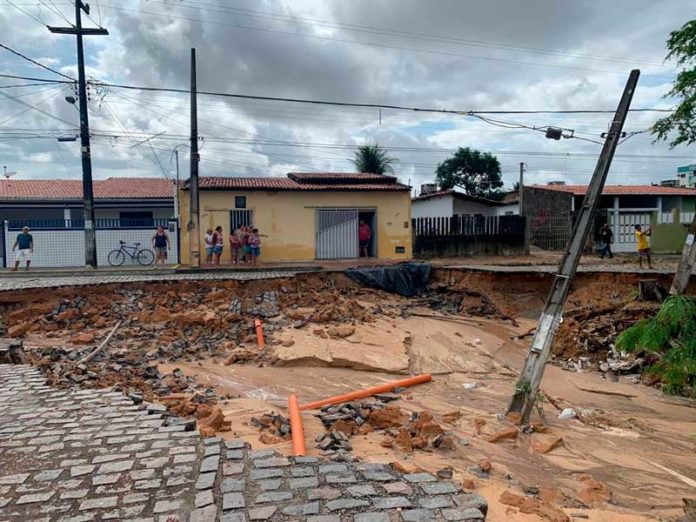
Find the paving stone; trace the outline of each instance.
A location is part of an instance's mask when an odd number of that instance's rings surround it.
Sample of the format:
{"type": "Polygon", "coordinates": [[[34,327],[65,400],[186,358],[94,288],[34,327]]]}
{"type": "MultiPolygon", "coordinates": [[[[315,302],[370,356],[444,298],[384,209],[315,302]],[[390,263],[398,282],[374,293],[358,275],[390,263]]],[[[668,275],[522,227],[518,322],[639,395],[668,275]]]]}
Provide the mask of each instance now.
{"type": "Polygon", "coordinates": [[[196,494],[195,499],[195,508],[201,508],[213,503],[214,499],[212,490],[205,490],[207,491],[202,491],[196,494]]]}
{"type": "Polygon", "coordinates": [[[273,502],[278,502],[292,499],[293,497],[292,493],[288,492],[280,491],[282,492],[269,492],[263,493],[257,496],[255,500],[255,504],[273,502]]]}
{"type": "Polygon", "coordinates": [[[314,488],[318,486],[319,484],[318,478],[314,477],[305,477],[301,478],[296,478],[287,480],[291,489],[297,489],[314,488]]]}
{"type": "Polygon", "coordinates": [[[286,467],[291,465],[290,461],[286,458],[280,457],[276,457],[272,458],[268,458],[264,459],[254,460],[254,466],[257,468],[269,468],[286,467]]]}
{"type": "Polygon", "coordinates": [[[435,482],[437,481],[436,477],[429,473],[415,473],[411,474],[407,474],[403,476],[406,481],[414,483],[429,482],[435,482]]]}
{"type": "Polygon", "coordinates": [[[138,503],[143,502],[147,502],[150,496],[146,493],[131,493],[133,494],[128,494],[123,497],[122,503],[127,504],[138,503]]]}
{"type": "Polygon", "coordinates": [[[231,509],[245,508],[245,501],[244,497],[241,493],[233,492],[230,493],[223,493],[223,504],[222,508],[224,512],[231,509]]]}
{"type": "Polygon", "coordinates": [[[387,482],[395,480],[395,476],[387,472],[383,471],[364,471],[363,475],[366,480],[371,481],[387,482]]]}
{"type": "Polygon", "coordinates": [[[139,481],[135,482],[133,488],[139,490],[158,489],[161,485],[161,479],[154,479],[152,480],[147,480],[139,481]]]}
{"type": "Polygon", "coordinates": [[[488,504],[485,498],[475,493],[463,493],[452,497],[454,501],[460,509],[465,510],[469,508],[473,508],[477,509],[486,516],[488,509],[488,504]]]}
{"type": "Polygon", "coordinates": [[[270,479],[268,480],[260,481],[256,484],[264,491],[270,491],[277,490],[281,487],[282,481],[281,479],[270,479]]]}
{"type": "Polygon", "coordinates": [[[133,481],[139,480],[145,480],[154,478],[156,475],[156,470],[152,469],[144,469],[142,470],[136,470],[130,471],[129,475],[133,481]]]}
{"type": "Polygon", "coordinates": [[[300,516],[315,515],[319,513],[319,509],[320,507],[319,502],[304,503],[306,504],[291,505],[286,507],[282,510],[283,514],[290,516],[300,516]]]}
{"type": "Polygon", "coordinates": [[[251,470],[250,475],[251,480],[258,480],[270,478],[281,477],[283,476],[283,469],[274,468],[264,469],[257,470],[255,469],[251,470]]]}
{"type": "Polygon", "coordinates": [[[452,521],[457,521],[461,520],[468,521],[480,521],[484,520],[484,516],[478,509],[472,508],[468,508],[466,509],[443,509],[442,514],[445,520],[452,521]]]}
{"type": "Polygon", "coordinates": [[[236,475],[242,473],[244,470],[244,463],[223,463],[223,475],[226,476],[236,475]]]}
{"type": "Polygon", "coordinates": [[[332,500],[326,503],[326,508],[331,511],[360,508],[369,506],[371,502],[364,500],[343,498],[339,498],[341,499],[332,500]]]}
{"type": "Polygon", "coordinates": [[[390,517],[388,513],[380,512],[369,512],[365,513],[359,513],[354,516],[354,522],[390,522],[390,517]]]}
{"type": "Polygon", "coordinates": [[[92,473],[96,466],[92,465],[80,465],[71,467],[70,471],[71,477],[76,477],[86,475],[92,473]]]}
{"type": "Polygon", "coordinates": [[[0,508],[2,508],[4,507],[11,502],[12,499],[8,498],[4,498],[0,497],[0,508]]]}
{"type": "Polygon", "coordinates": [[[342,494],[340,490],[333,488],[318,488],[307,491],[307,496],[309,500],[332,500],[340,497],[342,494]]]}
{"type": "Polygon", "coordinates": [[[234,439],[230,440],[225,440],[224,443],[226,449],[231,450],[238,450],[245,449],[247,445],[245,441],[241,439],[234,439]]]}
{"type": "Polygon", "coordinates": [[[190,522],[216,522],[217,516],[218,511],[216,505],[210,505],[204,508],[195,510],[191,513],[190,522]]]}
{"type": "Polygon", "coordinates": [[[324,474],[339,474],[348,473],[348,467],[344,464],[330,464],[328,465],[323,465],[319,466],[319,473],[324,474]]]}
{"type": "Polygon", "coordinates": [[[124,459],[128,459],[130,454],[126,453],[125,454],[121,453],[122,454],[112,454],[100,455],[92,459],[92,464],[100,464],[114,461],[124,459]]]}
{"type": "Polygon", "coordinates": [[[39,502],[44,502],[49,500],[53,496],[54,492],[46,492],[30,494],[21,496],[16,502],[17,505],[27,504],[39,502]]]}
{"type": "MultiPolygon", "coordinates": [[[[274,457],[277,453],[273,450],[260,450],[258,451],[253,451],[249,453],[249,460],[264,459],[274,457]]],[[[226,444],[227,449],[241,449],[239,448],[231,448],[226,444]]]]}
{"type": "Polygon", "coordinates": [[[226,459],[231,460],[240,460],[244,458],[246,453],[242,450],[230,450],[226,452],[226,459]]]}
{"type": "Polygon", "coordinates": [[[307,522],[341,522],[341,517],[338,515],[320,515],[318,516],[311,516],[307,518],[307,522]]]}
{"type": "Polygon", "coordinates": [[[411,510],[407,510],[401,511],[401,517],[404,522],[424,522],[434,520],[436,516],[434,510],[422,509],[415,509],[411,510]]]}
{"type": "Polygon", "coordinates": [[[8,475],[0,477],[0,485],[13,484],[21,484],[29,477],[29,473],[19,473],[21,474],[8,475]]]}
{"type": "Polygon", "coordinates": [[[234,512],[230,512],[223,514],[221,518],[220,517],[220,522],[246,522],[247,520],[245,513],[242,511],[238,511],[234,512]]]}
{"type": "Polygon", "coordinates": [[[204,452],[204,456],[220,455],[221,451],[220,445],[218,444],[214,445],[206,446],[204,452]]]}
{"type": "Polygon", "coordinates": [[[92,484],[96,486],[101,485],[115,484],[121,478],[121,474],[111,474],[109,475],[97,475],[92,477],[92,484]]]}
{"type": "Polygon", "coordinates": [[[339,484],[356,483],[357,479],[355,475],[349,474],[344,474],[342,475],[326,475],[325,478],[327,484],[339,484]]]}
{"type": "Polygon", "coordinates": [[[52,481],[57,479],[62,473],[64,469],[52,469],[50,470],[46,470],[39,473],[34,477],[34,481],[52,481]]]}
{"type": "Polygon", "coordinates": [[[308,467],[295,467],[291,468],[291,475],[294,477],[307,477],[315,475],[313,467],[306,466],[308,467]]]}
{"type": "Polygon", "coordinates": [[[95,509],[101,509],[112,508],[117,505],[118,497],[113,496],[111,497],[105,497],[89,499],[82,501],[79,507],[80,511],[95,509]]]}
{"type": "Polygon", "coordinates": [[[77,490],[67,491],[63,492],[60,496],[61,499],[75,499],[84,498],[88,494],[89,490],[87,489],[75,489],[77,490]]]}
{"type": "Polygon", "coordinates": [[[201,473],[198,478],[195,488],[199,490],[204,489],[208,489],[212,488],[216,477],[216,473],[212,472],[213,473],[201,473]]]}
{"type": "Polygon", "coordinates": [[[437,495],[435,496],[422,497],[418,499],[419,507],[430,509],[449,508],[454,507],[454,504],[448,495],[437,495]]]}
{"type": "Polygon", "coordinates": [[[259,520],[266,520],[272,517],[277,510],[277,507],[273,506],[267,506],[263,507],[255,508],[248,511],[250,521],[259,520]]]}
{"type": "Polygon", "coordinates": [[[378,494],[374,487],[370,484],[360,484],[351,486],[347,487],[347,492],[354,497],[371,496],[375,496],[378,494]]]}
{"type": "Polygon", "coordinates": [[[293,459],[295,463],[300,464],[311,464],[319,462],[319,460],[317,457],[307,456],[302,456],[298,457],[294,457],[293,459]]]}
{"type": "Polygon", "coordinates": [[[411,495],[413,491],[412,487],[407,484],[403,482],[391,482],[382,484],[382,486],[385,490],[387,494],[397,494],[409,496],[411,495]]]}
{"type": "Polygon", "coordinates": [[[246,483],[245,479],[233,479],[227,478],[222,481],[221,488],[220,488],[222,493],[230,492],[235,491],[233,492],[245,491],[246,483]]]}
{"type": "Polygon", "coordinates": [[[390,497],[380,497],[372,498],[372,502],[375,509],[386,509],[407,508],[412,507],[412,503],[408,498],[400,496],[392,496],[390,497]]]}
{"type": "Polygon", "coordinates": [[[201,463],[200,470],[201,473],[204,473],[218,470],[219,462],[220,458],[219,455],[214,455],[209,457],[205,457],[201,463]]]}
{"type": "Polygon", "coordinates": [[[174,457],[174,461],[173,461],[175,465],[183,463],[189,463],[197,461],[197,456],[194,454],[182,454],[180,455],[175,455],[174,457]]]}
{"type": "Polygon", "coordinates": [[[155,514],[171,512],[179,510],[182,506],[182,501],[162,501],[157,501],[154,506],[153,511],[155,514]]]}
{"type": "Polygon", "coordinates": [[[451,482],[435,482],[433,483],[424,483],[420,484],[421,489],[428,495],[437,495],[442,494],[455,493],[459,491],[455,484],[451,482]]]}

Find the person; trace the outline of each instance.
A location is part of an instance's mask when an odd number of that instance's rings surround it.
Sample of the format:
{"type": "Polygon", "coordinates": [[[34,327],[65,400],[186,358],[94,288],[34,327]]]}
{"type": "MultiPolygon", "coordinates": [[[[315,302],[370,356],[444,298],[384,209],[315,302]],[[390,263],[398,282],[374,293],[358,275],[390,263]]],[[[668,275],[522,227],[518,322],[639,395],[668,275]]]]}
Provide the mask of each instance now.
{"type": "Polygon", "coordinates": [[[163,268],[164,267],[167,259],[167,253],[170,247],[170,240],[162,225],[158,225],[155,235],[152,238],[152,243],[156,254],[154,267],[157,268],[160,263],[163,268]]]}
{"type": "Polygon", "coordinates": [[[366,224],[364,220],[360,220],[358,233],[359,245],[360,253],[358,254],[362,257],[368,257],[369,253],[368,252],[371,236],[371,231],[370,226],[366,224]]]}
{"type": "Polygon", "coordinates": [[[30,270],[29,269],[34,248],[33,236],[29,233],[30,231],[29,226],[24,226],[21,232],[17,236],[11,251],[13,251],[18,248],[15,260],[13,271],[17,271],[19,266],[23,260],[26,264],[26,270],[30,270]]]}
{"type": "Polygon", "coordinates": [[[213,240],[213,231],[210,227],[206,231],[205,238],[206,260],[206,264],[211,264],[212,260],[214,247],[213,240]]]}
{"type": "Polygon", "coordinates": [[[242,228],[243,231],[241,240],[242,250],[242,257],[245,263],[250,263],[252,259],[251,252],[250,241],[250,237],[252,232],[250,227],[244,225],[242,228]]]}
{"type": "Polygon", "coordinates": [[[651,231],[650,227],[646,227],[646,231],[643,231],[641,225],[635,225],[635,234],[637,242],[637,246],[639,257],[639,265],[641,269],[643,267],[642,262],[644,256],[647,260],[649,269],[652,269],[650,247],[648,240],[648,236],[651,236],[651,231]]]}
{"type": "Polygon", "coordinates": [[[224,239],[223,234],[223,230],[221,226],[217,226],[214,231],[212,239],[213,247],[213,263],[218,266],[220,265],[220,259],[223,252],[224,239]]]}
{"type": "Polygon", "coordinates": [[[613,258],[613,254],[611,250],[611,245],[613,242],[613,232],[607,222],[600,228],[600,238],[602,245],[600,256],[603,259],[607,254],[609,258],[613,258]]]}
{"type": "Polygon", "coordinates": [[[229,239],[230,246],[231,252],[231,256],[233,264],[237,265],[240,257],[241,247],[241,241],[239,233],[239,228],[230,234],[229,239]]]}
{"type": "Polygon", "coordinates": [[[254,228],[249,238],[249,244],[251,259],[251,264],[256,267],[257,264],[257,260],[260,255],[261,240],[258,229],[254,228]]]}

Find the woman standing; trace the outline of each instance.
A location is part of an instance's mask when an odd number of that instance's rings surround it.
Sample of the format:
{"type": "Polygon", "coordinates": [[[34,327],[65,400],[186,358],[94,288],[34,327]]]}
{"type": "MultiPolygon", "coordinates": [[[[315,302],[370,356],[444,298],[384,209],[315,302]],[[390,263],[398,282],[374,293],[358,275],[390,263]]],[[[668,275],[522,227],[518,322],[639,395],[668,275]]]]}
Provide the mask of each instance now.
{"type": "Polygon", "coordinates": [[[212,241],[214,246],[213,253],[213,263],[218,266],[220,265],[220,259],[223,252],[224,239],[223,236],[223,230],[221,226],[217,226],[213,235],[212,241]]]}
{"type": "Polygon", "coordinates": [[[152,238],[152,242],[156,255],[154,268],[157,268],[160,263],[163,268],[166,263],[167,255],[170,245],[170,240],[162,225],[158,225],[155,235],[152,238]]]}
{"type": "Polygon", "coordinates": [[[205,239],[206,259],[206,264],[211,265],[212,261],[214,247],[213,238],[213,231],[210,227],[206,231],[205,239]]]}
{"type": "Polygon", "coordinates": [[[250,251],[251,257],[251,262],[252,266],[257,266],[257,260],[260,255],[261,251],[260,247],[261,245],[261,240],[258,229],[254,228],[249,238],[250,251]]]}
{"type": "Polygon", "coordinates": [[[231,252],[231,258],[234,265],[238,264],[241,248],[241,242],[240,237],[239,230],[235,230],[230,234],[229,239],[230,246],[231,252]]]}

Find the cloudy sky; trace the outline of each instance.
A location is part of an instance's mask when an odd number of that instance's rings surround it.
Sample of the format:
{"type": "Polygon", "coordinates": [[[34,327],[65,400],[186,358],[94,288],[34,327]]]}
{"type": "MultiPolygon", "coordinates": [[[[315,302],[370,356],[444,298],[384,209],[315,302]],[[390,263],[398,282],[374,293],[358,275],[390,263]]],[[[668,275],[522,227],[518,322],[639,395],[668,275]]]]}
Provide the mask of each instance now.
{"type": "MultiPolygon", "coordinates": [[[[674,103],[663,98],[675,75],[674,63],[664,61],[667,34],[696,16],[694,0],[579,0],[571,3],[552,0],[349,0],[93,0],[87,26],[103,25],[111,35],[85,37],[89,78],[134,86],[189,88],[190,47],[197,48],[199,90],[268,96],[468,110],[528,110],[615,109],[630,69],[639,67],[642,73],[633,108],[670,108],[674,103]]],[[[201,137],[201,175],[234,176],[283,175],[290,171],[350,171],[352,151],[358,144],[379,142],[398,160],[398,178],[415,186],[433,180],[435,166],[462,145],[497,154],[508,187],[517,179],[520,161],[529,165],[525,182],[542,183],[555,179],[580,184],[589,180],[600,145],[579,139],[547,140],[542,132],[496,126],[465,116],[220,98],[203,95],[199,97],[199,129],[201,137]]],[[[182,177],[188,176],[189,99],[185,94],[91,87],[90,115],[95,179],[116,176],[174,176],[173,149],[178,146],[182,177]]],[[[59,143],[55,137],[76,135],[78,111],[63,98],[74,93],[72,86],[0,78],[0,163],[21,178],[79,179],[81,172],[77,142],[59,143]]],[[[76,75],[75,37],[51,34],[44,25],[63,26],[74,20],[74,9],[66,0],[0,0],[0,42],[72,77],[76,75]]],[[[694,147],[668,148],[644,132],[621,144],[608,183],[649,183],[674,176],[677,166],[696,162],[694,147]]],[[[610,122],[611,114],[581,115],[495,115],[504,122],[536,126],[551,125],[573,130],[578,137],[598,141],[610,122]]],[[[0,73],[62,80],[0,48],[0,73]]],[[[659,113],[631,113],[624,129],[630,132],[647,130],[659,113]]]]}

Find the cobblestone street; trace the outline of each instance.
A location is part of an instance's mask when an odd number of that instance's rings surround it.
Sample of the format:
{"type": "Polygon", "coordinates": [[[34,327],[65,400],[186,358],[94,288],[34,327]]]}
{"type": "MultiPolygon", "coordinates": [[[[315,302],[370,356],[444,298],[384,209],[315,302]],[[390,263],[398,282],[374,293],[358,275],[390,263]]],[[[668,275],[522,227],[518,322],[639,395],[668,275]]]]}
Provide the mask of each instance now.
{"type": "Polygon", "coordinates": [[[331,463],[312,457],[285,458],[269,450],[253,451],[242,440],[201,439],[192,424],[164,414],[161,407],[145,403],[137,404],[122,393],[108,390],[63,391],[48,387],[37,369],[23,365],[0,365],[0,521],[51,521],[132,520],[174,522],[240,522],[250,520],[305,520],[317,522],[362,522],[444,520],[483,520],[487,502],[479,495],[463,493],[453,482],[439,480],[427,473],[401,475],[384,465],[331,463]]]}

